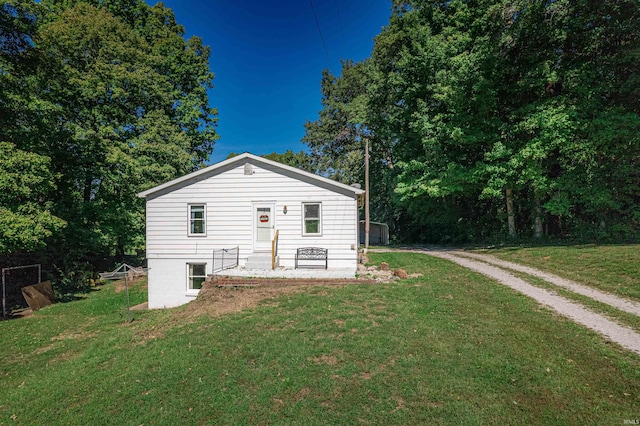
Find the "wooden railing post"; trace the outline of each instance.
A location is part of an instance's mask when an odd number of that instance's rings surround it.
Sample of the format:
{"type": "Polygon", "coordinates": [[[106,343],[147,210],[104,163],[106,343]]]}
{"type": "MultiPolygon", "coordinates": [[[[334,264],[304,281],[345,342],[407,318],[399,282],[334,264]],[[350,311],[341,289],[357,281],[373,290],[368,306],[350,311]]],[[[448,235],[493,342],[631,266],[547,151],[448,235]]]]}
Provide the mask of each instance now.
{"type": "Polygon", "coordinates": [[[272,248],[271,252],[272,256],[271,257],[272,263],[271,261],[273,271],[275,268],[275,259],[277,255],[278,248],[278,244],[279,230],[276,230],[274,237],[272,241],[272,248]]]}

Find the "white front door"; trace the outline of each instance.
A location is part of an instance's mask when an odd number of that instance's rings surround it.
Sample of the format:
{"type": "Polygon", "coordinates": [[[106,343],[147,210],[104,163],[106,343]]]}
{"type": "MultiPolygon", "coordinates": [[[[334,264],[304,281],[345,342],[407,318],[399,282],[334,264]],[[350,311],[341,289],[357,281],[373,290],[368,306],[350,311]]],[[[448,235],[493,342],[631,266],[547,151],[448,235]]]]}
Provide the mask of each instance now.
{"type": "Polygon", "coordinates": [[[253,211],[254,209],[254,251],[271,251],[271,242],[274,236],[275,222],[275,205],[272,203],[254,203],[253,211]]]}

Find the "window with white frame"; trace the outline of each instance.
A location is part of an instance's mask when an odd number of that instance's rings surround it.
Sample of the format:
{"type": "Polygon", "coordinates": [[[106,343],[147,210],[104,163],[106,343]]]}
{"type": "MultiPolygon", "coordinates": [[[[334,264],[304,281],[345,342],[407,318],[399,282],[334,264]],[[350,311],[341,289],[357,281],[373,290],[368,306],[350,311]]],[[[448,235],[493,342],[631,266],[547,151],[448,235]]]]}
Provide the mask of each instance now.
{"type": "Polygon", "coordinates": [[[194,236],[206,236],[206,205],[202,204],[191,204],[188,206],[189,212],[189,235],[194,236]]]}
{"type": "Polygon", "coordinates": [[[188,290],[197,290],[201,289],[203,284],[206,279],[206,263],[187,263],[188,269],[188,290]]]}
{"type": "Polygon", "coordinates": [[[308,236],[321,235],[322,230],[321,223],[321,203],[303,203],[303,235],[308,236]]]}

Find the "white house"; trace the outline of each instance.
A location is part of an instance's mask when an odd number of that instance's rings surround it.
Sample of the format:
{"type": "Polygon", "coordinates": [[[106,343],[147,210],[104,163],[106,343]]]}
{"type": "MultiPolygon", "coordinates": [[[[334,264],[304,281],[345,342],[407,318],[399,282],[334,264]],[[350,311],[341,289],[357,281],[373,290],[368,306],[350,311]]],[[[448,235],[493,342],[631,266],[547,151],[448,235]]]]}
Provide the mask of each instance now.
{"type": "Polygon", "coordinates": [[[327,269],[347,269],[355,273],[357,269],[358,227],[358,196],[363,194],[363,190],[250,154],[245,153],[137,194],[146,200],[146,253],[149,270],[148,274],[149,308],[172,307],[187,303],[196,296],[207,274],[211,274],[220,266],[219,259],[214,262],[214,250],[219,255],[222,251],[237,247],[239,265],[248,268],[271,268],[272,252],[277,231],[277,263],[288,268],[295,268],[296,249],[303,247],[318,247],[327,249],[327,269]]]}

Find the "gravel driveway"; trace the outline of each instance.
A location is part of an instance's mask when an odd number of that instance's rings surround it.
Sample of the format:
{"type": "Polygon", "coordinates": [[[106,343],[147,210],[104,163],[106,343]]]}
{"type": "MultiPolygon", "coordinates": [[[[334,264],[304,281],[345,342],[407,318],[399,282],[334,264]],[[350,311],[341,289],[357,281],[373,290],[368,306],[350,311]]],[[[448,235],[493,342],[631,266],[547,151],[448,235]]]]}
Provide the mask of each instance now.
{"type": "Polygon", "coordinates": [[[453,250],[423,249],[401,249],[400,251],[418,252],[448,260],[489,277],[513,289],[534,299],[539,303],[552,309],[571,320],[603,335],[613,342],[640,355],[640,334],[629,327],[624,326],[573,301],[558,295],[553,292],[530,284],[508,271],[515,271],[540,278],[554,285],[609,305],[625,312],[640,316],[640,303],[624,299],[533,268],[501,260],[492,256],[453,250]]]}

